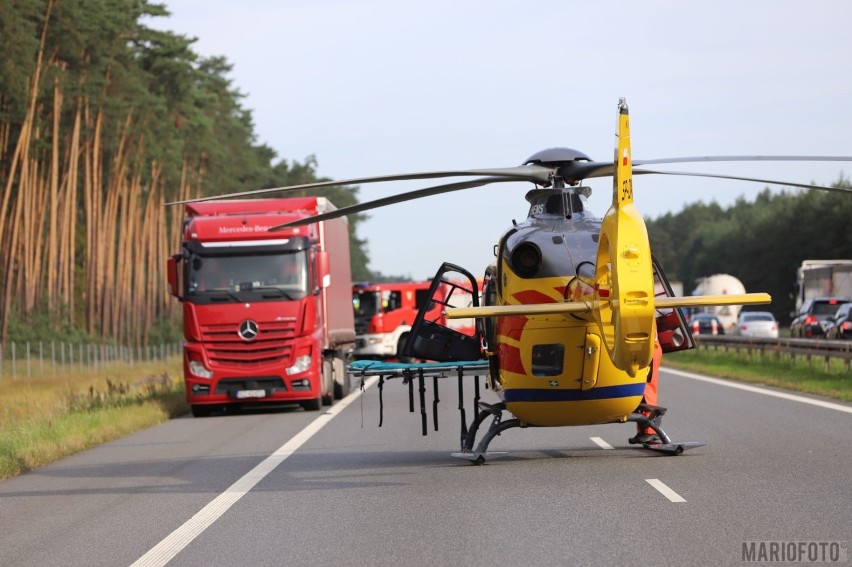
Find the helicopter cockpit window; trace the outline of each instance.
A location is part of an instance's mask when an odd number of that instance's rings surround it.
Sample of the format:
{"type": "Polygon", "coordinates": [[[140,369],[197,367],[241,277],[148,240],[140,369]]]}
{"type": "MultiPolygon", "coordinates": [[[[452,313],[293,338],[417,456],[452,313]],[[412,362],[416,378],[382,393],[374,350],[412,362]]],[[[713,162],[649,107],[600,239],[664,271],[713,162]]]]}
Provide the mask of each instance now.
{"type": "Polygon", "coordinates": [[[563,371],[564,351],[564,345],[560,344],[541,344],[539,345],[534,345],[532,351],[532,374],[535,376],[554,376],[561,375],[563,371]]]}

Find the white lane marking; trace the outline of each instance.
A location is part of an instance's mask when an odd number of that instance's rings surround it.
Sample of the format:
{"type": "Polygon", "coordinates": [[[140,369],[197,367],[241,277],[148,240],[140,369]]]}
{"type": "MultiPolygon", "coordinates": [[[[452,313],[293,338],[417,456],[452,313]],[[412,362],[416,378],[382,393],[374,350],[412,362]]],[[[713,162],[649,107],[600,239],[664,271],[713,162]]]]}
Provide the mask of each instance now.
{"type": "Polygon", "coordinates": [[[609,450],[611,450],[615,448],[609,444],[604,440],[600,437],[590,437],[591,441],[592,441],[602,449],[609,450]]]}
{"type": "Polygon", "coordinates": [[[823,401],[787,393],[774,391],[730,381],[709,377],[663,367],[663,370],[683,377],[696,380],[751,392],[816,406],[852,414],[852,407],[830,402],[823,401]]]}
{"type": "Polygon", "coordinates": [[[674,503],[683,502],[687,501],[661,481],[657,479],[645,479],[648,483],[672,502],[674,503]]]}
{"type": "MultiPolygon", "coordinates": [[[[291,439],[227,489],[181,526],[133,563],[131,567],[147,567],[164,566],[264,478],[349,405],[361,395],[361,389],[357,389],[319,416],[291,439]]],[[[379,377],[375,376],[366,380],[364,384],[365,391],[377,381],[379,377]]]]}

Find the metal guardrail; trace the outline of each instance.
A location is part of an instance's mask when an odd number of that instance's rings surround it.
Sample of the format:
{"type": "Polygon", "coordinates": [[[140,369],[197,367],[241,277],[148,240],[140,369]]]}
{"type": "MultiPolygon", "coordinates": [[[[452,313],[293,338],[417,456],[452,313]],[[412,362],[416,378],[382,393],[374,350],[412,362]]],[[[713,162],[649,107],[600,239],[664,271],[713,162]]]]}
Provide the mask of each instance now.
{"type": "Polygon", "coordinates": [[[778,359],[783,355],[789,356],[793,360],[797,357],[804,357],[810,365],[815,359],[822,359],[827,370],[831,359],[843,360],[846,371],[850,370],[852,363],[852,341],[845,341],[818,339],[768,338],[748,337],[732,335],[695,335],[696,344],[701,348],[712,348],[716,350],[723,350],[746,351],[750,355],[755,353],[759,356],[773,356],[778,359]]]}

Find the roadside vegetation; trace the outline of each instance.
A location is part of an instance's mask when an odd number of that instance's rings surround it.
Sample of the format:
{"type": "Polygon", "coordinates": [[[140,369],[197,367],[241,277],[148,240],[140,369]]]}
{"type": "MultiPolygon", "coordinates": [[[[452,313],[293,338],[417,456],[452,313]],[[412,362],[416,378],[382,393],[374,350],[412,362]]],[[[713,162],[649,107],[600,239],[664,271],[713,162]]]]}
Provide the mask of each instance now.
{"type": "Polygon", "coordinates": [[[827,369],[822,359],[816,357],[809,361],[801,356],[794,358],[784,355],[777,358],[773,356],[762,356],[741,352],[717,350],[703,347],[688,351],[669,355],[664,358],[663,365],[672,368],[691,371],[724,378],[729,378],[817,395],[835,398],[842,401],[852,402],[852,375],[848,366],[841,359],[832,359],[827,369]]]}
{"type": "Polygon", "coordinates": [[[187,413],[179,356],[164,361],[130,365],[117,363],[85,375],[69,373],[63,375],[43,374],[20,378],[4,378],[0,384],[0,480],[46,465],[83,450],[165,421],[172,417],[187,413]]]}

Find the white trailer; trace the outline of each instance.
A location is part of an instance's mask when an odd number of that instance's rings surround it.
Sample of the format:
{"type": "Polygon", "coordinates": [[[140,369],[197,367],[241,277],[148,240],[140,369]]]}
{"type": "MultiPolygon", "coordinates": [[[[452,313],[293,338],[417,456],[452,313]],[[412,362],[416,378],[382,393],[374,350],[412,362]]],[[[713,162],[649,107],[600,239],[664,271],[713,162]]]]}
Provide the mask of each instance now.
{"type": "Polygon", "coordinates": [[[837,260],[804,260],[797,271],[797,279],[793,289],[796,311],[798,312],[802,304],[808,299],[819,297],[852,297],[852,260],[845,259],[837,260]]]}

